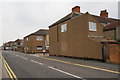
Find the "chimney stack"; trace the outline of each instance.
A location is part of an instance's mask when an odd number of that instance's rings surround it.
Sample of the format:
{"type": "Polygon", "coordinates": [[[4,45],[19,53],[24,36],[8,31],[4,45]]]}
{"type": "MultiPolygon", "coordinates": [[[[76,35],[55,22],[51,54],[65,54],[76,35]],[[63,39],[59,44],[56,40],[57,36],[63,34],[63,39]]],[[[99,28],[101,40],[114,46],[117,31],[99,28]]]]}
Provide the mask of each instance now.
{"type": "Polygon", "coordinates": [[[101,17],[108,17],[108,13],[107,10],[102,10],[100,14],[101,17]]]}
{"type": "Polygon", "coordinates": [[[80,7],[78,6],[76,6],[72,8],[72,12],[75,12],[80,13],[80,7]]]}

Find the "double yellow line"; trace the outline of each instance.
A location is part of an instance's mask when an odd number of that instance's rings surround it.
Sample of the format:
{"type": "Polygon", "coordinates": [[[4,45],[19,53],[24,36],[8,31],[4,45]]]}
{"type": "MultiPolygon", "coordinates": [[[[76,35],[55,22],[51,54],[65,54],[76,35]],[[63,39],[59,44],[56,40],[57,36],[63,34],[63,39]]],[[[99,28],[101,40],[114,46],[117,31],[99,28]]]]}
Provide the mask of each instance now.
{"type": "Polygon", "coordinates": [[[12,70],[9,66],[5,59],[2,57],[3,63],[6,69],[11,80],[18,80],[16,76],[12,70]]]}

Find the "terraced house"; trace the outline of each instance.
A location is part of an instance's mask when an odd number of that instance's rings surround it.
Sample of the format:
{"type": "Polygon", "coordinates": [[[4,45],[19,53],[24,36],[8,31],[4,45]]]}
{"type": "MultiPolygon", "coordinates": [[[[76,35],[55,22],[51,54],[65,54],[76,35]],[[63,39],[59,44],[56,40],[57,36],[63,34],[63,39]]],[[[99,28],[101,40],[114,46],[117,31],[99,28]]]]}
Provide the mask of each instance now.
{"type": "MultiPolygon", "coordinates": [[[[87,58],[92,59],[96,59],[106,61],[106,53],[104,53],[104,49],[103,44],[100,43],[107,40],[108,42],[108,36],[104,34],[103,29],[107,26],[113,23],[119,23],[120,21],[120,20],[116,19],[109,18],[107,10],[103,10],[100,12],[100,16],[94,15],[91,14],[87,12],[85,13],[81,13],[80,8],[79,6],[76,6],[72,8],[72,12],[64,17],[58,21],[49,26],[50,45],[50,55],[67,56],[74,57],[87,58]]],[[[115,41],[115,40],[111,38],[110,41],[115,41]]],[[[119,31],[118,32],[119,34],[119,31]]]]}
{"type": "Polygon", "coordinates": [[[18,51],[23,52],[23,40],[22,39],[18,39],[14,41],[13,50],[14,51],[18,51]]]}
{"type": "Polygon", "coordinates": [[[47,41],[46,42],[46,37],[48,34],[48,30],[42,29],[41,29],[37,31],[36,32],[29,35],[25,36],[23,40],[24,52],[27,53],[39,53],[43,51],[44,50],[46,50],[47,45],[45,45],[47,41]]]}
{"type": "Polygon", "coordinates": [[[10,41],[8,42],[3,44],[4,51],[5,50],[13,50],[14,42],[15,41],[10,41]]]}

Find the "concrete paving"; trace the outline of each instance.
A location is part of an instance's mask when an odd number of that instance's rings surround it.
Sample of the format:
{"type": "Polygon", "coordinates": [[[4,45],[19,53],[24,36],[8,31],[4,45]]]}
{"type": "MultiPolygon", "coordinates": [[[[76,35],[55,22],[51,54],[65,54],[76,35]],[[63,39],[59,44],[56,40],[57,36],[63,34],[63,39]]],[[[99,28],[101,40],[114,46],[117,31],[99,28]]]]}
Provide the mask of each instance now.
{"type": "Polygon", "coordinates": [[[7,73],[6,69],[2,60],[2,50],[0,50],[0,80],[3,79],[8,79],[9,77],[8,73],[7,73]]]}
{"type": "Polygon", "coordinates": [[[2,57],[2,51],[0,51],[0,80],[2,79],[2,60],[1,55],[2,57]]]}

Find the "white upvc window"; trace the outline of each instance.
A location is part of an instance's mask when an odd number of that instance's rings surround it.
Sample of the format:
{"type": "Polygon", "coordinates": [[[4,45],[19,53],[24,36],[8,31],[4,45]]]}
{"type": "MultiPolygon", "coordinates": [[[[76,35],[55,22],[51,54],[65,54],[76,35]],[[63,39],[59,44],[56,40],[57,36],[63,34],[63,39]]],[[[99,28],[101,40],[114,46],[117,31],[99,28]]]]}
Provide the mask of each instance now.
{"type": "Polygon", "coordinates": [[[38,41],[42,41],[43,40],[43,36],[39,36],[39,38],[37,35],[36,40],[38,41]]]}
{"type": "Polygon", "coordinates": [[[28,42],[28,37],[26,39],[28,42]]]}
{"type": "Polygon", "coordinates": [[[89,22],[89,31],[97,31],[96,23],[92,22],[89,22]]]}
{"type": "Polygon", "coordinates": [[[66,32],[67,30],[67,24],[62,24],[61,27],[61,32],[66,32]]]}
{"type": "Polygon", "coordinates": [[[26,49],[27,50],[29,50],[28,46],[26,49]]]}

